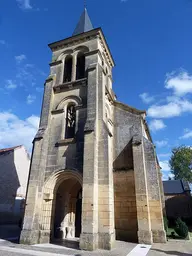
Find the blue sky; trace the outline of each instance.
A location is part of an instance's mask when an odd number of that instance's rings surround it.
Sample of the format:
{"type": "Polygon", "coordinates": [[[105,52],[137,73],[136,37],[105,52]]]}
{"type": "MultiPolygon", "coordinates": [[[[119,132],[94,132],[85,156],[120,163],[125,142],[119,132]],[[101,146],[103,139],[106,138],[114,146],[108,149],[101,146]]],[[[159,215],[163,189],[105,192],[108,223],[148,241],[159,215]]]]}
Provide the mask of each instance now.
{"type": "MultiPolygon", "coordinates": [[[[192,35],[191,31],[192,23],[192,0],[104,0],[87,0],[87,8],[94,27],[102,27],[116,63],[113,74],[114,81],[113,88],[119,100],[139,109],[146,109],[148,115],[147,119],[158,154],[163,171],[163,179],[168,178],[169,174],[168,162],[172,147],[180,145],[191,145],[192,137],[191,119],[192,115],[192,35]]],[[[71,36],[83,9],[83,0],[70,1],[56,0],[2,0],[0,4],[0,52],[1,56],[0,61],[0,147],[14,146],[18,144],[23,144],[31,151],[31,141],[37,129],[41,107],[44,82],[49,73],[49,63],[51,59],[51,53],[47,45],[52,42],[71,36]]]]}

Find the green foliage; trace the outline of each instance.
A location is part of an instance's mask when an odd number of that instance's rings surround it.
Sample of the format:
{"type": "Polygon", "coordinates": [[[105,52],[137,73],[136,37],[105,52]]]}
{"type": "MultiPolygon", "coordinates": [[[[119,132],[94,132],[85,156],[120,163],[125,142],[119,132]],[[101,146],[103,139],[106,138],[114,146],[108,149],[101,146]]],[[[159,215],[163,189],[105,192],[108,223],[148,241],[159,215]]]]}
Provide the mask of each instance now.
{"type": "Polygon", "coordinates": [[[188,228],[186,224],[184,223],[179,217],[176,222],[175,232],[181,237],[185,239],[186,238],[187,238],[189,230],[188,232],[188,228]]]}
{"type": "Polygon", "coordinates": [[[192,171],[191,173],[192,166],[192,148],[184,146],[179,146],[181,147],[173,148],[171,158],[169,162],[172,172],[175,176],[175,179],[182,179],[187,181],[190,183],[192,183],[192,171]]]}
{"type": "Polygon", "coordinates": [[[163,217],[164,223],[164,228],[167,234],[168,230],[168,220],[166,216],[163,217]]]}

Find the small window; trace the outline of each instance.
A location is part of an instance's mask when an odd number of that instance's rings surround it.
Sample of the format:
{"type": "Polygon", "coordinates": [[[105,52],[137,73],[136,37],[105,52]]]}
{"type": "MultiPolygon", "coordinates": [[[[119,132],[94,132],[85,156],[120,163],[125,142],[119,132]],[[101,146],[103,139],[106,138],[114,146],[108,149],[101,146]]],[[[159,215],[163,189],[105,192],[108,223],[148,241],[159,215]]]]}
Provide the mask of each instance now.
{"type": "Polygon", "coordinates": [[[64,82],[70,82],[72,78],[72,56],[70,55],[71,56],[67,56],[65,60],[64,75],[64,82]]]}
{"type": "Polygon", "coordinates": [[[65,136],[66,139],[73,138],[74,138],[75,134],[76,120],[76,112],[75,105],[72,104],[67,107],[66,125],[65,136]]]}
{"type": "Polygon", "coordinates": [[[77,61],[76,72],[76,80],[81,79],[85,77],[85,55],[83,53],[79,53],[77,57],[77,61]]]}

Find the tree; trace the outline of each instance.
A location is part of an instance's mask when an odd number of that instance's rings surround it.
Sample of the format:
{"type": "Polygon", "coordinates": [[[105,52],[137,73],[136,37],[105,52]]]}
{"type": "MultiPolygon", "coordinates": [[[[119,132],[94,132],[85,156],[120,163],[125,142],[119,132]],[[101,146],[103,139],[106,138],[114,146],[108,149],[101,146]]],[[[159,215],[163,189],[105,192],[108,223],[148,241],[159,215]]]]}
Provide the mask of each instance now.
{"type": "Polygon", "coordinates": [[[172,149],[172,155],[170,160],[169,163],[172,171],[171,172],[175,175],[175,179],[182,179],[189,182],[190,183],[192,183],[192,148],[185,146],[181,146],[172,149]]]}

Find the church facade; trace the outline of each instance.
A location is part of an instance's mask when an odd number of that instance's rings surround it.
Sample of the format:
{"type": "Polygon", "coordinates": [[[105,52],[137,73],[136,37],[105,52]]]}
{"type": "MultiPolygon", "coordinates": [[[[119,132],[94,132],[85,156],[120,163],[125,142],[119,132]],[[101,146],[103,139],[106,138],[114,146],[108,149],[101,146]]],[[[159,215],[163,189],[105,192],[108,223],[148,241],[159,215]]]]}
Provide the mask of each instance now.
{"type": "Polygon", "coordinates": [[[147,113],[131,107],[118,101],[112,89],[112,70],[114,66],[114,61],[101,28],[93,28],[86,9],[85,9],[75,30],[72,37],[48,45],[52,52],[52,60],[50,64],[50,74],[45,83],[43,102],[39,129],[34,139],[29,181],[23,229],[21,235],[20,242],[30,244],[51,242],[55,239],[70,239],[79,238],[79,245],[81,249],[89,250],[114,248],[115,240],[131,241],[149,244],[155,242],[167,242],[163,222],[163,194],[161,176],[155,150],[145,118],[147,113]]]}

